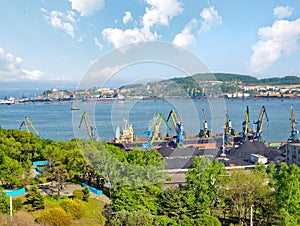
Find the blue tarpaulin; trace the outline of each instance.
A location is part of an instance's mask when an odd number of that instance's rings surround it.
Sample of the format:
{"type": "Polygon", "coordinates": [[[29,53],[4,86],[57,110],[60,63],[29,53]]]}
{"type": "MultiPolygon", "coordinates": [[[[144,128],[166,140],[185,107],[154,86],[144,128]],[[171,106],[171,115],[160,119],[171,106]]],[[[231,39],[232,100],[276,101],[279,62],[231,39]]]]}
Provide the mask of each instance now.
{"type": "Polygon", "coordinates": [[[82,187],[87,187],[91,190],[90,191],[98,195],[102,195],[103,193],[103,191],[102,190],[98,190],[95,188],[88,185],[84,183],[82,183],[82,187]]]}

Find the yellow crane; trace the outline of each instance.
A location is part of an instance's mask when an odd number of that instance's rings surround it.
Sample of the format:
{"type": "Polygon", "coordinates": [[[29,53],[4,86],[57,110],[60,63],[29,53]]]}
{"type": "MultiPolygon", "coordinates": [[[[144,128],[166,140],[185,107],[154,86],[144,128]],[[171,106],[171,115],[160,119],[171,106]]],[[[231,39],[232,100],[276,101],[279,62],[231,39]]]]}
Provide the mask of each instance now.
{"type": "Polygon", "coordinates": [[[268,118],[265,107],[263,106],[262,106],[258,119],[254,124],[256,124],[256,131],[254,135],[254,139],[259,139],[257,140],[262,141],[262,135],[261,137],[263,126],[263,124],[265,119],[265,117],[268,122],[268,118]]]}
{"type": "Polygon", "coordinates": [[[169,130],[171,129],[169,125],[168,124],[167,120],[165,118],[162,114],[159,113],[154,117],[152,122],[148,128],[149,129],[145,132],[147,135],[147,141],[149,141],[145,144],[143,144],[143,148],[146,149],[150,149],[154,141],[159,137],[160,132],[160,128],[163,121],[164,121],[166,125],[169,130]],[[152,132],[152,130],[154,127],[154,132],[152,132]]]}
{"type": "Polygon", "coordinates": [[[168,117],[166,121],[168,122],[170,118],[171,118],[173,125],[174,128],[176,132],[176,139],[177,145],[182,141],[185,139],[185,134],[183,128],[183,124],[179,118],[176,114],[174,110],[172,109],[170,112],[168,117]]]}
{"type": "Polygon", "coordinates": [[[294,142],[298,141],[298,137],[297,136],[298,132],[295,127],[295,125],[297,122],[295,119],[294,109],[294,105],[292,105],[291,108],[291,119],[290,117],[291,123],[291,135],[288,139],[288,142],[294,142]]]}
{"type": "Polygon", "coordinates": [[[244,142],[246,142],[249,131],[249,121],[250,123],[249,116],[249,110],[248,105],[246,108],[245,119],[243,123],[242,124],[243,129],[242,134],[242,142],[246,143],[244,142]]]}
{"type": "Polygon", "coordinates": [[[87,133],[88,131],[88,135],[91,141],[92,140],[94,139],[94,131],[95,129],[91,122],[90,118],[87,112],[84,112],[81,118],[80,125],[79,123],[79,128],[81,127],[83,120],[84,122],[86,127],[87,133]]]}
{"type": "Polygon", "coordinates": [[[33,130],[35,135],[38,136],[40,136],[39,132],[37,130],[33,124],[27,116],[26,115],[25,119],[21,124],[19,128],[20,129],[22,129],[23,126],[25,126],[27,132],[29,133],[31,132],[28,125],[29,124],[32,129],[33,130]]]}

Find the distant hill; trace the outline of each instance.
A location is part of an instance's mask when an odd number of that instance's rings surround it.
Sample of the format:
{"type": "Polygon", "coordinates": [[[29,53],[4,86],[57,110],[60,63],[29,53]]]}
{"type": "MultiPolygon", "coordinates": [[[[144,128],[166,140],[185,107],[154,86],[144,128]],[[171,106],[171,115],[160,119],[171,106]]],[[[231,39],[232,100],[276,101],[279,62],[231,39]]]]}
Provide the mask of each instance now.
{"type": "Polygon", "coordinates": [[[156,96],[160,97],[167,96],[184,96],[195,92],[199,95],[209,94],[215,94],[219,95],[222,93],[231,92],[234,90],[241,91],[241,85],[274,85],[272,86],[281,85],[295,85],[300,84],[300,77],[294,76],[288,76],[280,78],[278,77],[259,79],[253,76],[247,75],[236,74],[226,73],[206,73],[204,74],[197,74],[190,76],[173,78],[157,82],[153,82],[146,84],[133,84],[121,87],[120,89],[128,89],[122,94],[131,96],[136,95],[149,95],[154,97],[156,96]],[[214,83],[215,81],[215,85],[211,85],[214,83]],[[218,83],[222,81],[222,84],[218,83]],[[239,87],[236,85],[239,84],[239,87]],[[209,85],[208,80],[210,83],[209,85]]]}

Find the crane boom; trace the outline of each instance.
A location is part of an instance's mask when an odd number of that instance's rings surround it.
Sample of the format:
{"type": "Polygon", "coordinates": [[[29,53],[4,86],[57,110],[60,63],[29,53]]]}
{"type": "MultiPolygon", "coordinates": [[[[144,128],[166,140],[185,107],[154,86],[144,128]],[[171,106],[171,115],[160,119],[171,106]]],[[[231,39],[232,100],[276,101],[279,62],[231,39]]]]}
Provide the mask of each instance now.
{"type": "Polygon", "coordinates": [[[243,129],[242,130],[242,141],[245,143],[247,139],[247,136],[249,132],[249,121],[250,123],[249,116],[249,108],[247,105],[245,115],[245,119],[242,124],[243,129]]]}
{"type": "Polygon", "coordinates": [[[160,127],[163,121],[164,121],[166,125],[169,130],[171,129],[166,119],[162,114],[158,113],[157,116],[154,117],[152,122],[148,128],[149,129],[145,132],[147,135],[147,144],[143,144],[143,148],[146,149],[150,149],[153,143],[158,136],[160,132],[160,127]],[[152,132],[152,130],[154,127],[154,132],[152,132]]]}
{"type": "Polygon", "coordinates": [[[88,131],[88,135],[91,141],[92,140],[94,139],[94,127],[93,127],[91,122],[90,117],[89,117],[87,112],[84,112],[81,119],[79,126],[79,128],[81,127],[83,120],[84,122],[86,127],[87,133],[88,131]]]}
{"type": "Polygon", "coordinates": [[[33,130],[35,135],[38,136],[40,136],[39,132],[37,130],[33,124],[27,116],[25,116],[25,119],[21,124],[19,128],[20,130],[24,125],[26,129],[26,130],[28,133],[31,132],[28,125],[29,124],[32,129],[33,130]]]}
{"type": "Polygon", "coordinates": [[[173,126],[176,132],[176,143],[177,145],[182,141],[186,138],[185,137],[183,129],[183,124],[180,120],[178,116],[176,114],[174,110],[172,109],[170,112],[166,121],[168,122],[171,117],[173,125],[173,126]]]}
{"type": "Polygon", "coordinates": [[[206,138],[210,137],[210,132],[208,128],[208,121],[207,123],[205,112],[203,107],[202,110],[202,117],[203,129],[200,129],[199,137],[206,138]]]}
{"type": "Polygon", "coordinates": [[[268,118],[265,107],[263,106],[262,106],[258,119],[254,124],[256,124],[257,127],[256,130],[254,137],[254,139],[259,139],[257,140],[262,141],[262,135],[261,137],[263,126],[263,124],[265,120],[265,117],[268,122],[268,118]]]}

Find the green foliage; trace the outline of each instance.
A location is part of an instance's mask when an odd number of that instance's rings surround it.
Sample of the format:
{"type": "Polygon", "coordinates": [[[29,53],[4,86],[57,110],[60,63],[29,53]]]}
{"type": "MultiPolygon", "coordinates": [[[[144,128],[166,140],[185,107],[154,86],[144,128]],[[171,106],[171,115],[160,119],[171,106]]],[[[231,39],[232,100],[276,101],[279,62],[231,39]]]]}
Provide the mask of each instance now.
{"type": "Polygon", "coordinates": [[[13,210],[17,210],[16,211],[21,209],[23,205],[23,200],[20,198],[14,198],[12,203],[13,205],[13,210]]]}
{"type": "Polygon", "coordinates": [[[3,213],[8,214],[10,210],[9,207],[10,209],[10,203],[9,198],[6,194],[4,190],[0,189],[0,213],[3,213]]]}
{"type": "Polygon", "coordinates": [[[290,166],[289,166],[285,163],[281,163],[281,167],[279,172],[277,173],[276,178],[275,187],[276,191],[275,192],[275,196],[278,206],[280,210],[282,209],[291,216],[296,216],[299,214],[300,208],[300,168],[294,164],[290,166]]]}
{"type": "Polygon", "coordinates": [[[172,219],[167,216],[163,215],[159,215],[155,217],[154,221],[154,225],[163,226],[174,226],[178,225],[175,220],[172,219]]]}
{"type": "Polygon", "coordinates": [[[61,202],[60,205],[67,213],[70,213],[73,219],[79,219],[83,217],[85,212],[84,209],[84,207],[82,201],[77,199],[75,200],[70,199],[66,199],[61,202]]]}
{"type": "Polygon", "coordinates": [[[45,206],[44,202],[44,198],[43,196],[38,189],[37,186],[32,186],[28,191],[26,195],[25,194],[26,199],[24,203],[25,204],[28,211],[34,211],[38,209],[43,209],[45,206]]]}
{"type": "Polygon", "coordinates": [[[123,225],[124,226],[152,226],[154,221],[154,217],[149,211],[145,210],[134,211],[130,211],[120,210],[122,211],[118,211],[113,218],[110,225],[115,226],[123,225]]]}
{"type": "Polygon", "coordinates": [[[88,187],[84,187],[82,190],[83,195],[83,199],[82,200],[86,202],[87,202],[89,197],[90,197],[90,191],[88,187]]]}
{"type": "Polygon", "coordinates": [[[157,198],[159,193],[161,192],[162,188],[161,184],[157,184],[159,185],[137,186],[128,186],[122,185],[116,186],[114,187],[114,191],[112,199],[113,206],[117,211],[124,210],[128,211],[139,210],[149,210],[152,214],[156,215],[158,210],[157,198]]]}
{"type": "Polygon", "coordinates": [[[82,189],[77,189],[73,191],[73,197],[76,199],[83,200],[83,196],[84,196],[82,189]]]}
{"type": "Polygon", "coordinates": [[[201,157],[194,157],[193,162],[189,169],[187,173],[186,196],[189,214],[193,216],[197,216],[200,214],[211,214],[212,209],[218,205],[222,201],[222,197],[220,195],[220,186],[223,185],[227,177],[227,173],[224,165],[216,160],[212,162],[209,159],[201,157]]]}
{"type": "Polygon", "coordinates": [[[187,211],[187,206],[185,201],[186,201],[183,190],[179,188],[173,188],[173,187],[165,190],[160,194],[158,198],[159,208],[159,213],[163,215],[167,215],[169,218],[173,219],[178,222],[182,218],[186,217],[187,211]]]}
{"type": "Polygon", "coordinates": [[[63,208],[59,207],[57,207],[50,209],[46,209],[42,211],[36,219],[36,222],[41,224],[43,225],[58,226],[62,226],[71,225],[72,223],[72,217],[70,213],[66,213],[63,208]]]}
{"type": "Polygon", "coordinates": [[[220,226],[222,225],[220,221],[217,218],[210,215],[200,215],[195,221],[195,225],[200,226],[220,226]]]}

